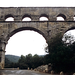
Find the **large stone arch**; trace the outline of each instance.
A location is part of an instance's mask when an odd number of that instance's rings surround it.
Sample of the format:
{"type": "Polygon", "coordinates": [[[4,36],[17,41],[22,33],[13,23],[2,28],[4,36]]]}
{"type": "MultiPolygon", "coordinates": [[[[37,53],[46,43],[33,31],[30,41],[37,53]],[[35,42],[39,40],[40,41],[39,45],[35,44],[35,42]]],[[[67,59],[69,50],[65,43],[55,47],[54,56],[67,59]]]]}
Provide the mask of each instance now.
{"type": "Polygon", "coordinates": [[[35,28],[31,27],[20,27],[22,28],[18,28],[9,33],[6,38],[7,40],[7,42],[10,38],[12,36],[16,33],[24,30],[29,30],[37,32],[42,35],[45,39],[46,41],[47,39],[44,33],[41,31],[35,28]]]}
{"type": "MultiPolygon", "coordinates": [[[[8,41],[10,38],[12,36],[16,33],[20,31],[27,30],[32,30],[39,33],[40,34],[44,37],[47,42],[47,37],[45,33],[46,30],[43,28],[41,30],[41,27],[39,27],[38,28],[37,23],[30,22],[16,23],[10,22],[12,23],[7,23],[5,24],[4,22],[3,26],[4,26],[2,30],[3,30],[1,34],[0,35],[0,41],[1,39],[0,46],[0,56],[1,54],[0,63],[0,68],[3,69],[4,67],[5,61],[4,63],[5,59],[5,49],[6,45],[8,42],[8,41]]],[[[39,26],[44,26],[45,28],[46,24],[42,23],[40,23],[42,24],[38,23],[39,26]]]]}

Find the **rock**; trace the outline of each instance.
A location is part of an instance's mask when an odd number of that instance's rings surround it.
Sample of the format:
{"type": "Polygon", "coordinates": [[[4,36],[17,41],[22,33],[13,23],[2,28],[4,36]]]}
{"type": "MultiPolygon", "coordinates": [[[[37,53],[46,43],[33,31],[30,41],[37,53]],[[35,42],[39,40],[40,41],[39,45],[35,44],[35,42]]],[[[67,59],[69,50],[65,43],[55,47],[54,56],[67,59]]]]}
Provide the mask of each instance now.
{"type": "Polygon", "coordinates": [[[42,71],[45,73],[45,70],[42,71]]]}
{"type": "Polygon", "coordinates": [[[61,70],[60,75],[64,75],[64,74],[61,70]]]}
{"type": "Polygon", "coordinates": [[[17,69],[19,70],[19,66],[17,69]]]}
{"type": "Polygon", "coordinates": [[[47,72],[45,73],[49,72],[49,69],[51,72],[51,64],[47,65],[42,65],[36,68],[36,70],[42,72],[47,72]]]}
{"type": "Polygon", "coordinates": [[[33,70],[31,67],[31,72],[33,70]]]}
{"type": "Polygon", "coordinates": [[[29,66],[28,69],[29,71],[29,66]]]}
{"type": "Polygon", "coordinates": [[[36,71],[36,69],[33,70],[36,71]]]}
{"type": "Polygon", "coordinates": [[[52,69],[51,74],[54,74],[54,71],[52,69]]]}
{"type": "Polygon", "coordinates": [[[48,68],[46,68],[45,70],[46,74],[48,72],[48,68]]]}

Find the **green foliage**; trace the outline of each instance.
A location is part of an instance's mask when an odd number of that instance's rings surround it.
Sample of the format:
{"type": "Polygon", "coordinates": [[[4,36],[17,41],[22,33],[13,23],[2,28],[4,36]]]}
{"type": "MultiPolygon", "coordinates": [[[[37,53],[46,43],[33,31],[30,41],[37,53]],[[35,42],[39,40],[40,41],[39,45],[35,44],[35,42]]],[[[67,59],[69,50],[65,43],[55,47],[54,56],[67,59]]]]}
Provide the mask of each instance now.
{"type": "Polygon", "coordinates": [[[62,38],[61,34],[57,34],[57,36],[53,38],[53,39],[48,42],[48,46],[49,52],[50,53],[54,51],[57,51],[59,46],[61,45],[61,47],[63,43],[60,41],[62,41],[61,37],[62,38]]]}
{"type": "MultiPolygon", "coordinates": [[[[29,68],[35,68],[43,64],[43,59],[45,59],[41,56],[38,56],[36,53],[33,57],[32,54],[29,54],[25,56],[21,55],[21,58],[20,58],[18,63],[21,64],[26,64],[27,65],[26,70],[29,66],[29,68]]],[[[22,69],[20,66],[19,67],[22,69]]]]}
{"type": "Polygon", "coordinates": [[[33,69],[39,66],[44,64],[44,56],[38,56],[36,53],[33,57],[32,54],[29,54],[25,56],[21,55],[21,56],[18,61],[17,63],[9,63],[9,65],[5,63],[7,63],[8,62],[4,63],[8,66],[5,67],[10,68],[15,68],[19,67],[21,69],[27,69],[29,66],[29,68],[33,68],[33,69]]]}
{"type": "Polygon", "coordinates": [[[8,67],[11,62],[8,60],[9,59],[5,57],[5,68],[8,67]]]}
{"type": "Polygon", "coordinates": [[[18,63],[14,63],[9,60],[9,59],[5,57],[5,68],[17,68],[18,67],[18,63]]]}
{"type": "Polygon", "coordinates": [[[39,56],[36,54],[35,54],[32,59],[32,67],[35,68],[39,66],[44,64],[43,61],[44,61],[44,57],[43,56],[39,56]]]}
{"type": "Polygon", "coordinates": [[[75,43],[73,43],[73,44],[68,46],[64,45],[63,41],[62,43],[62,38],[60,34],[59,34],[54,38],[53,39],[53,40],[48,42],[49,54],[50,55],[46,55],[45,58],[46,60],[47,58],[46,63],[47,63],[51,62],[53,65],[53,67],[52,67],[54,71],[58,72],[62,71],[67,72],[74,72],[75,71],[74,67],[75,69],[75,43]]]}

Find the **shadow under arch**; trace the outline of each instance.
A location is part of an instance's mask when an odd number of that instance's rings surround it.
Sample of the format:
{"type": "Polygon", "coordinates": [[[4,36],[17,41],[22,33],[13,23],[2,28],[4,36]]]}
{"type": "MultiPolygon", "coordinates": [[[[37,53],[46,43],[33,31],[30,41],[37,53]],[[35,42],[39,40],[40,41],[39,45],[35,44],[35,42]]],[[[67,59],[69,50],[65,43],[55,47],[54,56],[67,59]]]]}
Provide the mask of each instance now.
{"type": "Polygon", "coordinates": [[[57,15],[57,17],[61,17],[65,20],[64,21],[66,20],[66,16],[65,15],[60,13],[60,14],[57,15]]]}
{"type": "Polygon", "coordinates": [[[45,39],[47,43],[47,39],[44,33],[41,31],[35,28],[31,27],[22,27],[17,29],[16,29],[11,32],[7,35],[7,42],[9,40],[11,36],[12,36],[16,33],[24,30],[29,30],[37,32],[43,36],[45,39]]]}
{"type": "Polygon", "coordinates": [[[49,18],[48,15],[44,14],[41,14],[40,17],[44,17],[42,16],[49,18]]]}
{"type": "Polygon", "coordinates": [[[5,20],[10,17],[14,18],[14,16],[10,14],[6,15],[5,16],[5,20]]]}
{"type": "Polygon", "coordinates": [[[48,21],[49,20],[49,16],[45,14],[41,14],[39,17],[39,19],[41,22],[40,18],[44,17],[45,19],[44,20],[48,21]]]}
{"type": "Polygon", "coordinates": [[[75,30],[75,29],[74,25],[73,27],[71,27],[64,32],[66,33],[67,31],[74,30],[75,30]]]}
{"type": "Polygon", "coordinates": [[[31,16],[27,14],[25,14],[22,18],[22,22],[23,20],[23,19],[27,17],[31,19],[32,20],[31,16]]]}

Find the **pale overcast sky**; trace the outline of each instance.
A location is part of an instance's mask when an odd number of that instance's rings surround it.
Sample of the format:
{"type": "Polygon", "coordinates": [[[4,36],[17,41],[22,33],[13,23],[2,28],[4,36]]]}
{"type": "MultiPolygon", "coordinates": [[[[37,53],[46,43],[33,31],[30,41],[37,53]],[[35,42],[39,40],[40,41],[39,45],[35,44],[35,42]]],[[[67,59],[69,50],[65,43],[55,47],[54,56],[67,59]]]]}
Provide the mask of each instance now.
{"type": "MultiPolygon", "coordinates": [[[[45,54],[44,48],[47,44],[46,45],[46,40],[42,37],[43,36],[37,33],[38,32],[35,32],[31,31],[33,32],[27,31],[24,31],[17,33],[10,38],[6,47],[6,54],[18,55],[18,56],[22,55],[26,55],[30,53],[34,54],[33,55],[37,53],[38,54],[40,55],[45,54]]],[[[0,5],[0,7],[75,7],[75,0],[1,0],[0,5]]]]}
{"type": "Polygon", "coordinates": [[[64,7],[62,6],[66,7],[64,6],[69,7],[74,7],[75,5],[75,0],[1,0],[0,3],[0,7],[57,7],[59,6],[64,7]]]}

